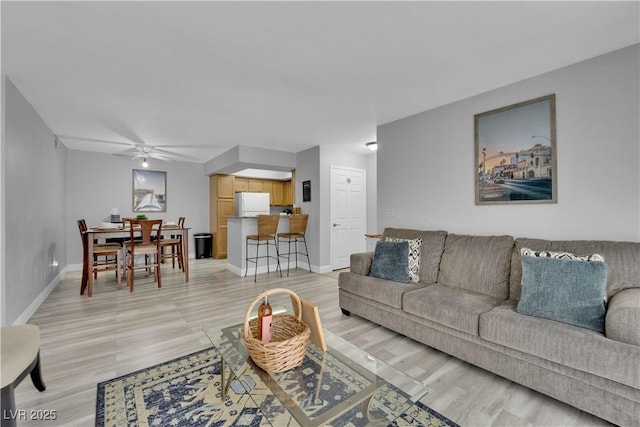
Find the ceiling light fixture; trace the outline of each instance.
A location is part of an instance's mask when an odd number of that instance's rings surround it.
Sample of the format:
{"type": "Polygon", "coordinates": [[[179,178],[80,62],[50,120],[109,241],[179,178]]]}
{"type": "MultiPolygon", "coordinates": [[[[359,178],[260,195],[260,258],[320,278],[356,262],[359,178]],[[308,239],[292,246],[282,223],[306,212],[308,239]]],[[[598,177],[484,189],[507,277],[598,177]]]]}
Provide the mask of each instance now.
{"type": "Polygon", "coordinates": [[[377,141],[373,141],[365,144],[368,149],[374,152],[377,151],[377,141]]]}
{"type": "Polygon", "coordinates": [[[148,168],[149,165],[147,161],[147,157],[143,158],[142,167],[144,168],[148,168]]]}

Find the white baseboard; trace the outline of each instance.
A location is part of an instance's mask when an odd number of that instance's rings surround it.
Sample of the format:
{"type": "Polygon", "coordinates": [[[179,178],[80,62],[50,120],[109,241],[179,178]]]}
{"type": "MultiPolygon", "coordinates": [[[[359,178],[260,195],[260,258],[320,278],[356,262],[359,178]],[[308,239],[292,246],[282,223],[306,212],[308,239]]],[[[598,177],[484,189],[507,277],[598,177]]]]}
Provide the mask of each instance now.
{"type": "Polygon", "coordinates": [[[46,299],[49,295],[55,288],[61,280],[64,275],[67,271],[67,267],[65,267],[57,274],[47,286],[25,310],[13,323],[13,325],[21,325],[26,324],[35,313],[39,307],[46,299]]]}
{"type": "MultiPolygon", "coordinates": [[[[227,262],[226,265],[226,269],[231,272],[242,277],[246,276],[245,275],[245,270],[227,262]]],[[[330,265],[323,266],[319,266],[311,265],[311,271],[315,273],[327,273],[333,271],[330,265]]],[[[258,274],[267,273],[267,265],[259,265],[257,272],[258,274]]],[[[310,265],[305,262],[298,261],[298,268],[303,269],[308,269],[310,265]]],[[[255,266],[250,264],[249,270],[247,275],[251,276],[255,274],[255,266]]],[[[276,272],[276,264],[274,263],[269,266],[269,272],[276,272]]],[[[281,267],[284,273],[286,270],[286,261],[284,262],[281,261],[281,267]]]]}
{"type": "Polygon", "coordinates": [[[68,264],[66,268],[66,270],[70,272],[73,271],[81,271],[82,269],[82,263],[77,263],[79,264],[68,264]]]}
{"type": "Polygon", "coordinates": [[[312,271],[320,274],[332,272],[333,270],[331,266],[332,265],[318,266],[313,266],[312,264],[312,271]]]}

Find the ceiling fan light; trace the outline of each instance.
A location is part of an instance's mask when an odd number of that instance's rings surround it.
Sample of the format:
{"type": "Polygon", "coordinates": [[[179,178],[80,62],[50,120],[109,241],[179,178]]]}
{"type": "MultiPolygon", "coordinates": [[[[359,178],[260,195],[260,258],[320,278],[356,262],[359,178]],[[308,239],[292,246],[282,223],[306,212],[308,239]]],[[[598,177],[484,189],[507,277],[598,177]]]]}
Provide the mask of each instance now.
{"type": "Polygon", "coordinates": [[[149,165],[147,161],[147,157],[143,158],[142,167],[144,168],[148,168],[149,165]]]}

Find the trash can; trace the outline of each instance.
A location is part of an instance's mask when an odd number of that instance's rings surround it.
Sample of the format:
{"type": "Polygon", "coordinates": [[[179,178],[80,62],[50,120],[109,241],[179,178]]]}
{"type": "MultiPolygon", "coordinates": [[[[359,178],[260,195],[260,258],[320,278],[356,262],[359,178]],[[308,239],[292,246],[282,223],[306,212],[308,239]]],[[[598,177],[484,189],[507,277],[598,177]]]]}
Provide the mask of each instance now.
{"type": "Polygon", "coordinates": [[[211,258],[212,254],[212,233],[194,233],[195,245],[195,259],[206,258],[211,258]]]}

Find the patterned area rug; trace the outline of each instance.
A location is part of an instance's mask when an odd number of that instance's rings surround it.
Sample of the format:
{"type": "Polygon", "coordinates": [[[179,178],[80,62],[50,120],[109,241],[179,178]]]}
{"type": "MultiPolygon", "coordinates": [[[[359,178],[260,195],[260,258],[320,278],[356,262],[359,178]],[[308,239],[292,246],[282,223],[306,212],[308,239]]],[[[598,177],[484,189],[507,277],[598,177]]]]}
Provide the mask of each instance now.
{"type": "MultiPolygon", "coordinates": [[[[264,415],[265,407],[275,426],[287,426],[300,425],[287,414],[285,408],[268,390],[261,392],[260,388],[267,388],[259,378],[247,374],[232,382],[225,401],[221,401],[220,363],[218,353],[212,348],[97,384],[96,426],[203,426],[270,426],[264,415]],[[248,389],[268,397],[261,404],[261,411],[245,391],[248,389]]],[[[419,402],[403,413],[401,417],[388,426],[456,427],[455,423],[419,402]]],[[[361,405],[357,405],[325,425],[340,426],[358,426],[371,425],[369,420],[361,413],[361,405]]],[[[404,398],[401,391],[395,388],[387,393],[389,399],[404,398]]]]}

